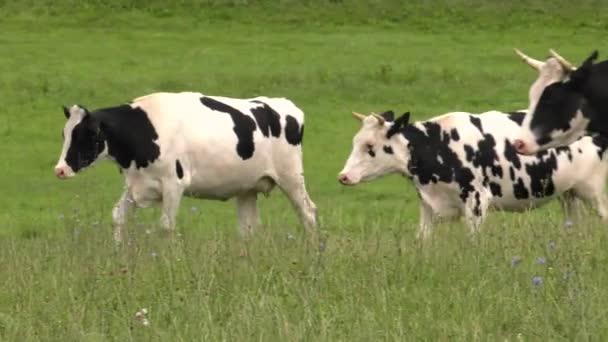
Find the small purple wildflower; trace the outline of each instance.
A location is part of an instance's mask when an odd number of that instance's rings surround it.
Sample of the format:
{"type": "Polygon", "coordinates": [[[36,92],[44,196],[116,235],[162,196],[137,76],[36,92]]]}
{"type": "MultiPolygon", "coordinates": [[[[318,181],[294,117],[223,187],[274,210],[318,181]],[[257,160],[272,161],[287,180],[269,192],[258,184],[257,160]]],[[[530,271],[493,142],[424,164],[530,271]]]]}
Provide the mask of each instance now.
{"type": "Polygon", "coordinates": [[[190,210],[192,212],[197,212],[198,210],[198,208],[196,207],[191,207],[190,210]]]}
{"type": "Polygon", "coordinates": [[[570,220],[566,220],[564,223],[564,227],[567,228],[571,228],[573,226],[573,222],[570,220]]]}
{"type": "Polygon", "coordinates": [[[522,259],[520,256],[513,256],[510,263],[511,267],[515,267],[521,263],[522,259]]]}
{"type": "Polygon", "coordinates": [[[557,245],[556,244],[555,242],[549,242],[548,245],[548,247],[553,248],[557,245]]]}
{"type": "Polygon", "coordinates": [[[320,242],[319,247],[320,250],[323,251],[326,249],[326,244],[324,242],[320,242]]]}
{"type": "Polygon", "coordinates": [[[547,263],[547,259],[543,257],[539,257],[536,259],[536,263],[540,264],[544,264],[547,263]]]}
{"type": "Polygon", "coordinates": [[[536,277],[533,277],[532,281],[534,285],[538,286],[542,285],[543,281],[542,277],[538,276],[534,276],[536,277]]]}

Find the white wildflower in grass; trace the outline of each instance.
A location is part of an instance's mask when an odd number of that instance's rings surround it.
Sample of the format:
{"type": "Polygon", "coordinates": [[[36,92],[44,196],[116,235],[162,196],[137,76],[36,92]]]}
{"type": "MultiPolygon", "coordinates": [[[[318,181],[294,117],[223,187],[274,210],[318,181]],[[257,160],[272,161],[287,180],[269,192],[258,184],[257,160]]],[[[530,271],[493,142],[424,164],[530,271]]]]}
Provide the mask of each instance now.
{"type": "Polygon", "coordinates": [[[135,319],[144,326],[148,326],[151,324],[146,316],[148,314],[148,310],[145,308],[141,308],[143,309],[138,310],[135,315],[135,319]]]}

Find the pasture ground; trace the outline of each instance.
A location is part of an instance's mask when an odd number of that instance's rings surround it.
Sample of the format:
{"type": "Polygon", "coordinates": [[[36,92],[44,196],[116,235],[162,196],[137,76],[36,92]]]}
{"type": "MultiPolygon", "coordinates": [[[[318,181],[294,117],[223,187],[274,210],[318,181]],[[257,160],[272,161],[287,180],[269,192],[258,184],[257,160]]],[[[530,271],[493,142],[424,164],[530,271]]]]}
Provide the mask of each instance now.
{"type": "Polygon", "coordinates": [[[0,341],[109,341],[113,340],[206,341],[541,340],[602,340],[608,336],[607,228],[589,212],[571,227],[564,227],[562,214],[555,203],[526,215],[493,213],[478,236],[470,238],[463,223],[442,224],[424,247],[414,239],[418,220],[417,198],[411,186],[397,175],[353,188],[341,187],[335,179],[350,151],[351,138],[358,128],[349,111],[411,110],[416,120],[455,110],[478,112],[494,109],[509,111],[527,107],[527,89],[537,75],[513,56],[513,46],[542,59],[552,47],[577,63],[595,48],[606,54],[607,5],[597,1],[527,1],[517,2],[460,0],[435,2],[361,1],[162,1],[24,1],[0,1],[0,151],[0,224],[0,341]],[[162,239],[157,230],[158,210],[137,211],[129,227],[129,242],[117,247],[112,240],[110,212],[123,186],[115,167],[107,161],[64,183],[55,179],[52,170],[59,153],[64,119],[60,105],[76,103],[94,107],[116,104],[150,92],[184,90],[237,97],[284,96],[292,99],[306,112],[305,165],[308,188],[320,211],[324,249],[308,241],[286,199],[278,190],[260,203],[264,226],[249,245],[250,256],[240,258],[234,203],[184,200],[179,217],[180,239],[174,244],[162,239]],[[141,325],[134,313],[147,307],[150,326],[141,325]]]}

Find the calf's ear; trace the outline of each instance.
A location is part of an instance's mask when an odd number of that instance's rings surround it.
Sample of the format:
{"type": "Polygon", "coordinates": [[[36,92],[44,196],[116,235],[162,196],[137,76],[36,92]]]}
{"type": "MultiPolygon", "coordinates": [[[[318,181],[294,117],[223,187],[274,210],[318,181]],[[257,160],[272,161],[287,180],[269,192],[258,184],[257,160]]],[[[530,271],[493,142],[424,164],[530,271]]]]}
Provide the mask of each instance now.
{"type": "Polygon", "coordinates": [[[69,120],[70,114],[69,108],[68,108],[64,105],[62,105],[62,110],[63,108],[64,116],[65,116],[67,120],[68,118],[69,120]]]}
{"type": "Polygon", "coordinates": [[[576,70],[571,73],[569,79],[568,84],[572,87],[577,90],[581,90],[586,83],[591,73],[591,69],[594,61],[598,58],[598,52],[596,49],[576,70]]]}
{"type": "Polygon", "coordinates": [[[389,138],[397,133],[401,129],[406,126],[409,122],[410,116],[410,112],[406,112],[403,114],[394,121],[391,126],[387,132],[387,137],[389,138]]]}
{"type": "Polygon", "coordinates": [[[385,120],[386,121],[393,121],[394,119],[394,112],[391,110],[387,111],[386,111],[381,114],[380,114],[385,120]]]}

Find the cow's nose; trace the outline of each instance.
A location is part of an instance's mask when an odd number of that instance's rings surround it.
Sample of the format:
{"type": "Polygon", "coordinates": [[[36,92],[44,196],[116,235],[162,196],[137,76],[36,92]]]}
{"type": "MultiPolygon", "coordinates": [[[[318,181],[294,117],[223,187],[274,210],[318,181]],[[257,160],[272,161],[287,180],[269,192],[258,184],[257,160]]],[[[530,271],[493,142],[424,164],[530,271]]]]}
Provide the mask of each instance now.
{"type": "Polygon", "coordinates": [[[59,178],[65,178],[66,174],[64,169],[62,168],[55,168],[54,173],[55,171],[55,175],[59,178]]]}
{"type": "Polygon", "coordinates": [[[525,154],[527,153],[527,150],[526,145],[522,140],[518,139],[516,139],[513,144],[515,149],[518,153],[525,154]]]}
{"type": "Polygon", "coordinates": [[[350,181],[349,180],[348,176],[345,174],[340,174],[338,177],[338,181],[342,184],[349,184],[350,181]]]}

